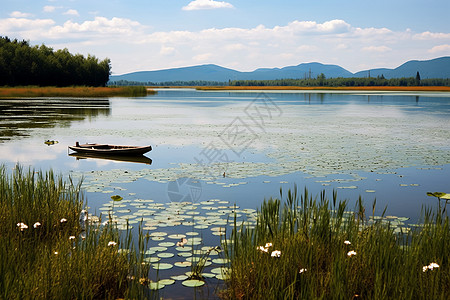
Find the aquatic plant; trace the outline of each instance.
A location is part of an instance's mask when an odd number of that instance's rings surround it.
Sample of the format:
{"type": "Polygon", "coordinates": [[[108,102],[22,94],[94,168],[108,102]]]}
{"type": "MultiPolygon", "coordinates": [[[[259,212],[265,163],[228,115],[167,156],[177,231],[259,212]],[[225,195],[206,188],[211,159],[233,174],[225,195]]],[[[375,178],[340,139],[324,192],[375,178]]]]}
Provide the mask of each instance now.
{"type": "MultiPolygon", "coordinates": [[[[103,226],[100,222],[93,222],[92,218],[84,229],[80,221],[83,217],[84,197],[80,189],[81,183],[75,184],[71,181],[67,181],[49,171],[45,173],[30,169],[26,172],[19,165],[9,174],[4,166],[0,166],[0,247],[0,299],[24,299],[28,298],[41,299],[106,298],[120,298],[125,297],[138,298],[146,292],[137,280],[148,275],[148,268],[139,263],[141,258],[136,255],[130,232],[120,237],[118,230],[112,225],[103,226]]],[[[139,247],[144,247],[141,234],[139,240],[139,247]]]]}
{"type": "Polygon", "coordinates": [[[347,211],[347,201],[338,201],[335,191],[330,202],[323,191],[318,197],[312,197],[305,188],[303,195],[297,196],[297,188],[288,191],[286,199],[282,202],[283,194],[280,190],[280,199],[266,199],[258,212],[258,220],[255,228],[248,228],[243,224],[235,226],[230,239],[233,243],[225,243],[225,252],[230,260],[229,266],[231,271],[226,278],[226,287],[220,294],[223,299],[350,299],[359,297],[373,299],[447,299],[450,294],[450,275],[448,255],[450,248],[450,229],[448,216],[425,209],[423,224],[412,229],[395,230],[395,219],[385,222],[383,217],[366,216],[362,198],[358,201],[353,212],[347,211]]]}

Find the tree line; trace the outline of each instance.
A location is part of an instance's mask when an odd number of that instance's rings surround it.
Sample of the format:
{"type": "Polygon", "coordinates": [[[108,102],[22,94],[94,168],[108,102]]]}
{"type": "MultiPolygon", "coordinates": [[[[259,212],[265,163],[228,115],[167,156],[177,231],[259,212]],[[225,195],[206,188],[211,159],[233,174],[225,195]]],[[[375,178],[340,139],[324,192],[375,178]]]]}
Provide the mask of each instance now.
{"type": "Polygon", "coordinates": [[[450,78],[444,78],[420,79],[420,75],[418,71],[415,77],[407,77],[386,79],[383,75],[375,77],[359,78],[358,77],[346,78],[341,77],[335,78],[326,78],[323,73],[317,76],[317,78],[297,79],[287,79],[265,80],[237,80],[229,81],[229,86],[300,86],[309,87],[307,86],[316,87],[348,87],[371,86],[450,86],[450,78]]]}
{"type": "Polygon", "coordinates": [[[44,45],[38,46],[31,46],[28,41],[24,40],[20,41],[16,39],[12,40],[7,37],[0,37],[0,86],[38,85],[39,86],[71,86],[75,85],[90,86],[106,86],[109,78],[111,68],[109,59],[100,60],[94,56],[90,55],[86,57],[80,54],[72,54],[66,49],[54,51],[53,49],[44,45]]]}
{"type": "Polygon", "coordinates": [[[228,82],[216,81],[195,80],[189,81],[175,81],[153,82],[149,82],[151,81],[145,82],[137,81],[121,80],[112,81],[108,82],[108,85],[121,86],[142,86],[140,85],[149,86],[204,86],[224,86],[228,85],[228,82]]]}

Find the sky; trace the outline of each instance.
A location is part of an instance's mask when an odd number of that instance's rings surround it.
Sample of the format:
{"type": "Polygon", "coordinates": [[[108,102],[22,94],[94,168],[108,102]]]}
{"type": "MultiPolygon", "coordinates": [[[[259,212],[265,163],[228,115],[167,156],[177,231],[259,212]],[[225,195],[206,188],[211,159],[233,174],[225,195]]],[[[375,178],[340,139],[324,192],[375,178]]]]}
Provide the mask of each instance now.
{"type": "Polygon", "coordinates": [[[276,1],[256,0],[225,1],[201,0],[0,0],[0,36],[27,40],[33,45],[43,44],[56,50],[67,48],[71,53],[90,54],[102,60],[109,57],[113,74],[155,70],[206,64],[214,64],[241,71],[252,71],[258,68],[270,68],[297,65],[301,63],[316,62],[339,65],[352,72],[381,67],[394,68],[409,60],[425,60],[450,55],[450,0],[308,0],[280,0],[276,1]]]}

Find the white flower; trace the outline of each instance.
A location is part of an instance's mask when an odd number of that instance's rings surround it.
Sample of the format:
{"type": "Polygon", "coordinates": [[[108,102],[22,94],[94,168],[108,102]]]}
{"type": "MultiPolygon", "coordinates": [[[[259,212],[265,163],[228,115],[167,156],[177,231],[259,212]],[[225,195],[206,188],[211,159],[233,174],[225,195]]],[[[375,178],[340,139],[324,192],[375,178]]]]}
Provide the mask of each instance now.
{"type": "Polygon", "coordinates": [[[75,238],[75,236],[69,236],[69,240],[74,240],[75,238]]]}
{"type": "Polygon", "coordinates": [[[181,238],[179,242],[176,243],[176,246],[179,247],[184,247],[184,245],[189,241],[185,238],[181,238]]]}
{"type": "Polygon", "coordinates": [[[281,255],[281,251],[277,250],[273,251],[272,250],[271,257],[280,257],[281,255]]]}
{"type": "Polygon", "coordinates": [[[428,270],[433,270],[435,268],[439,268],[439,265],[436,263],[433,262],[431,263],[427,266],[425,266],[422,268],[423,272],[426,272],[428,270]]]}
{"type": "Polygon", "coordinates": [[[348,252],[347,255],[350,257],[357,254],[354,250],[352,250],[348,252]]]}
{"type": "Polygon", "coordinates": [[[28,225],[24,224],[26,223],[21,222],[19,223],[17,223],[17,228],[18,226],[20,230],[23,231],[26,229],[28,229],[28,225]]]}
{"type": "Polygon", "coordinates": [[[305,268],[303,268],[299,270],[299,272],[300,274],[305,272],[308,270],[305,268]]]}
{"type": "Polygon", "coordinates": [[[58,255],[58,252],[56,251],[53,253],[56,255],[58,255]]]}
{"type": "Polygon", "coordinates": [[[345,243],[343,244],[350,245],[351,243],[351,242],[347,240],[343,242],[345,243]]]}
{"type": "Polygon", "coordinates": [[[41,223],[39,222],[36,222],[36,224],[35,222],[33,226],[35,229],[41,226],[41,223]]]}
{"type": "Polygon", "coordinates": [[[60,220],[60,223],[66,223],[67,221],[67,219],[63,218],[60,220]]]}
{"type": "Polygon", "coordinates": [[[108,246],[115,246],[118,244],[116,242],[112,241],[111,240],[108,244],[108,246]]]}
{"type": "Polygon", "coordinates": [[[428,265],[428,269],[432,270],[434,268],[439,268],[439,265],[436,263],[431,263],[428,265]]]}
{"type": "Polygon", "coordinates": [[[267,248],[272,247],[272,243],[268,242],[270,243],[266,243],[265,248],[267,248]]]}
{"type": "Polygon", "coordinates": [[[267,254],[268,250],[268,249],[262,246],[258,246],[257,249],[258,250],[263,251],[261,252],[266,252],[267,254]]]}

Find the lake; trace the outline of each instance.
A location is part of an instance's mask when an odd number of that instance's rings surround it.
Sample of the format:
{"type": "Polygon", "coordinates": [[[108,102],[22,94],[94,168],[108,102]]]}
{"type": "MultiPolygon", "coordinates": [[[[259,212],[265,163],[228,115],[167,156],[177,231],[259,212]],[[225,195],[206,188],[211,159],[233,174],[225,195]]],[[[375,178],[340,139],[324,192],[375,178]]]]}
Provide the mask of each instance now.
{"type": "MultiPolygon", "coordinates": [[[[183,255],[174,246],[182,234],[194,241],[192,251],[220,245],[220,238],[229,218],[236,213],[239,221],[254,222],[255,212],[265,198],[278,197],[281,189],[286,192],[296,186],[301,193],[305,187],[315,196],[324,189],[329,198],[336,189],[339,199],[349,200],[349,209],[353,209],[360,195],[371,214],[372,202],[376,199],[376,216],[385,211],[400,226],[419,222],[422,206],[436,207],[437,199],[426,196],[426,192],[450,192],[450,93],[389,92],[245,91],[211,92],[188,89],[160,89],[157,94],[139,98],[84,99],[65,98],[0,100],[0,161],[10,169],[17,163],[40,170],[52,169],[63,176],[82,181],[91,214],[112,213],[119,225],[126,228],[126,220],[137,229],[140,219],[152,238],[152,247],[163,247],[149,250],[149,255],[172,267],[159,270],[159,276],[167,278],[190,270],[172,266],[182,258],[193,259],[191,253],[183,255]],[[152,145],[153,150],[146,154],[148,160],[137,162],[70,156],[67,146],[77,142],[137,145],[152,145]],[[114,203],[111,197],[119,194],[124,200],[114,203]],[[58,141],[52,145],[44,144],[47,140],[58,141]]],[[[172,287],[160,290],[166,296],[183,298],[187,293],[178,280],[172,287]]],[[[209,278],[206,287],[196,292],[205,297],[212,297],[215,288],[221,281],[216,278],[209,278]]],[[[211,264],[206,270],[212,277],[223,262],[211,255],[211,264]]]]}

